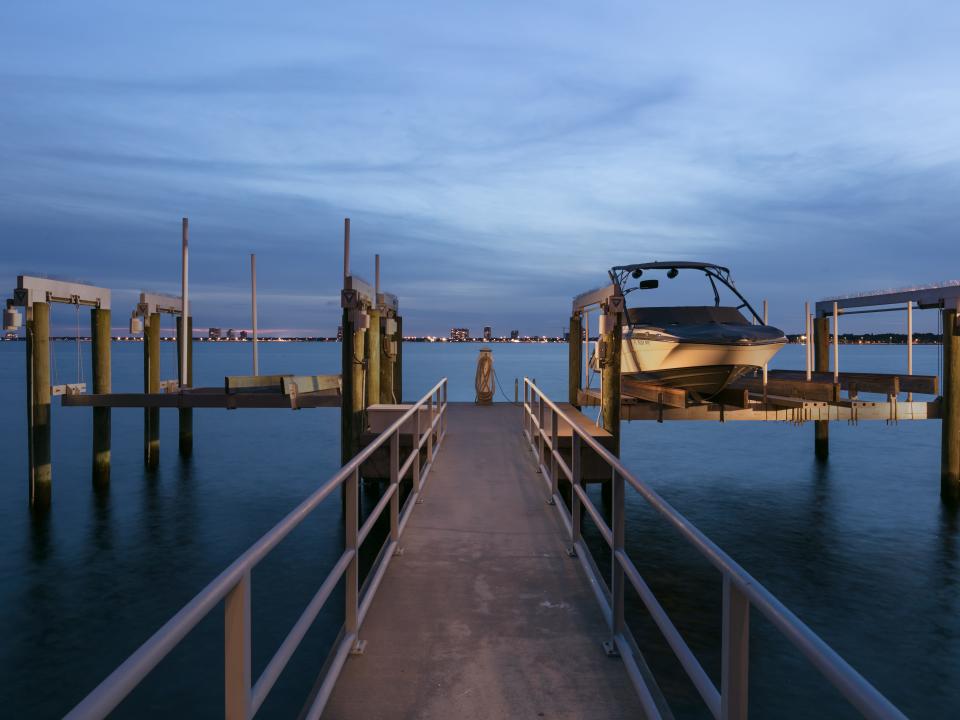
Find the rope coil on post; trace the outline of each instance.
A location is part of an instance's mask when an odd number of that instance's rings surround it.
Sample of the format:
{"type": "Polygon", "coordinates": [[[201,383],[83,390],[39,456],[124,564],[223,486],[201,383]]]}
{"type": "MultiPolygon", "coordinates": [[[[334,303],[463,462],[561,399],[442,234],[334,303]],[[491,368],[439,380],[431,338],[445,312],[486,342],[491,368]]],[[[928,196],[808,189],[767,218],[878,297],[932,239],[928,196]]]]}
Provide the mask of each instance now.
{"type": "Polygon", "coordinates": [[[493,376],[493,360],[492,351],[488,348],[481,348],[477,363],[475,379],[475,389],[476,393],[475,400],[476,404],[489,404],[492,402],[495,390],[495,384],[493,376]]]}

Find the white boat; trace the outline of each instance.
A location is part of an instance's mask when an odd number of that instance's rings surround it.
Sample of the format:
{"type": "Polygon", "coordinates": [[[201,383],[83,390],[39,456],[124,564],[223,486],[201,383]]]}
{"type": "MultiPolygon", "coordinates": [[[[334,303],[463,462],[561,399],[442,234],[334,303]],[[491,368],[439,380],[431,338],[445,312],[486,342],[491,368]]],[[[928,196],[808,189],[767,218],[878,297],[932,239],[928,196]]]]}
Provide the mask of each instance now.
{"type": "MultiPolygon", "coordinates": [[[[614,267],[609,273],[625,298],[634,290],[653,290],[660,286],[658,280],[639,280],[644,274],[663,270],[671,280],[682,270],[702,271],[711,284],[715,301],[713,306],[643,306],[628,308],[621,355],[621,374],[641,377],[669,387],[683,388],[704,398],[714,395],[739,377],[765,365],[788,342],[782,331],[766,324],[734,286],[727,268],[705,263],[683,262],[657,262],[614,267]],[[729,289],[739,302],[738,306],[721,306],[718,284],[729,289]],[[756,320],[753,324],[740,312],[746,308],[756,320]]],[[[595,369],[599,364],[594,357],[595,369]]]]}

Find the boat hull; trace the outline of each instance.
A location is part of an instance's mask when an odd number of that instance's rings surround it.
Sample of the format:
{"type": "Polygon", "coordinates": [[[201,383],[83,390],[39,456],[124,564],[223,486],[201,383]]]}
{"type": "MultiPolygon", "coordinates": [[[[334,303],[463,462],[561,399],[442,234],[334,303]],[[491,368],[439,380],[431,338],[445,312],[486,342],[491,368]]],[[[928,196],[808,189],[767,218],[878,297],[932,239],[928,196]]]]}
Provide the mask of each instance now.
{"type": "Polygon", "coordinates": [[[743,375],[763,366],[779,351],[785,342],[771,342],[730,344],[685,342],[674,339],[657,339],[646,336],[640,337],[625,337],[621,360],[621,375],[642,375],[665,386],[683,388],[707,397],[715,394],[743,375]]]}

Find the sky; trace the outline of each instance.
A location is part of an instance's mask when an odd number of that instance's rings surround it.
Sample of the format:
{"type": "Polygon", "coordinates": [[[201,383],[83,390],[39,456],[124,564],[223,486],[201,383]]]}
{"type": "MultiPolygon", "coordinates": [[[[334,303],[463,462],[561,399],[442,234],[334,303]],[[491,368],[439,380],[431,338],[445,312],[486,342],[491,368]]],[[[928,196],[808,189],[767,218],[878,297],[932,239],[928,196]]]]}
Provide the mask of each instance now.
{"type": "MultiPolygon", "coordinates": [[[[195,327],[250,327],[249,253],[257,252],[259,319],[262,333],[332,336],[340,320],[343,217],[352,218],[353,270],[372,280],[374,253],[381,253],[383,288],[399,295],[406,334],[445,334],[454,326],[557,335],[569,317],[571,296],[602,284],[610,265],[653,260],[704,260],[728,266],[750,302],[770,301],[770,322],[791,333],[801,330],[803,301],[852,292],[956,279],[960,217],[960,4],[952,2],[532,2],[236,3],[33,2],[10,0],[0,5],[0,270],[12,290],[18,274],[46,274],[112,288],[114,327],[123,328],[140,290],[179,293],[180,217],[191,218],[191,296],[195,327]]],[[[843,330],[904,330],[901,313],[853,319],[843,330]]],[[[56,310],[55,329],[73,327],[72,309],[56,310]]],[[[935,327],[934,312],[917,315],[918,332],[935,327]]]]}

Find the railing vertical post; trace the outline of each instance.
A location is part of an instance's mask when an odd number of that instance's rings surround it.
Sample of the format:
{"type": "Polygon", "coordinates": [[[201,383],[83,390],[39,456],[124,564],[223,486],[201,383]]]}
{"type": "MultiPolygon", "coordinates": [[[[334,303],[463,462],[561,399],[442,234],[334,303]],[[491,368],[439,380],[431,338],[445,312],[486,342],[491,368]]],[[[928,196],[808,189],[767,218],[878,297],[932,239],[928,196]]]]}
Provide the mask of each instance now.
{"type": "Polygon", "coordinates": [[[354,551],[346,571],[345,606],[345,631],[348,636],[353,635],[355,648],[358,643],[357,635],[358,631],[359,576],[358,508],[359,469],[355,468],[349,475],[345,481],[346,498],[345,507],[345,549],[354,551]]]}
{"type": "Polygon", "coordinates": [[[389,459],[390,465],[390,482],[393,492],[390,502],[390,537],[392,541],[399,542],[399,453],[400,449],[399,447],[400,431],[398,428],[392,435],[390,439],[389,459]]]}
{"type": "Polygon", "coordinates": [[[623,476],[614,469],[611,477],[612,489],[612,526],[613,544],[611,550],[611,592],[612,608],[611,623],[613,647],[616,647],[615,638],[624,632],[624,597],[625,583],[624,570],[616,553],[624,551],[625,539],[625,481],[623,476]]]}
{"type": "Polygon", "coordinates": [[[544,408],[543,397],[541,393],[537,390],[538,412],[538,463],[541,467],[544,463],[544,408]]]}
{"type": "Polygon", "coordinates": [[[550,467],[551,499],[552,503],[558,495],[558,465],[556,457],[558,450],[558,433],[559,417],[556,410],[551,409],[551,437],[550,448],[551,446],[549,469],[550,467]]]}
{"type": "Polygon", "coordinates": [[[428,403],[428,418],[427,441],[426,449],[427,455],[427,464],[432,464],[433,458],[434,415],[434,399],[433,394],[431,394],[428,403]]]}
{"type": "Polygon", "coordinates": [[[528,381],[526,377],[524,377],[523,390],[523,402],[522,425],[523,431],[528,433],[528,417],[529,413],[528,396],[528,381]]]}
{"type": "Polygon", "coordinates": [[[225,719],[230,720],[246,719],[250,717],[251,693],[250,588],[250,574],[249,569],[225,598],[224,613],[225,719]]]}
{"type": "Polygon", "coordinates": [[[442,415],[441,426],[444,435],[446,433],[447,425],[447,420],[448,386],[446,378],[443,379],[442,393],[443,391],[442,400],[443,404],[441,409],[442,415]]]}
{"type": "Polygon", "coordinates": [[[721,679],[721,720],[746,720],[748,713],[749,625],[749,600],[734,584],[729,575],[724,574],[723,582],[722,658],[721,679]]]}
{"type": "Polygon", "coordinates": [[[417,408],[417,410],[414,414],[415,422],[415,431],[413,439],[413,451],[414,455],[413,468],[413,491],[420,494],[421,488],[420,461],[420,439],[421,435],[420,424],[421,408],[417,408]]]}
{"type": "Polygon", "coordinates": [[[575,488],[581,485],[582,472],[581,467],[581,460],[582,444],[581,437],[573,427],[571,442],[571,473],[572,477],[571,484],[571,544],[574,549],[581,539],[581,528],[582,510],[580,498],[575,488]]]}

